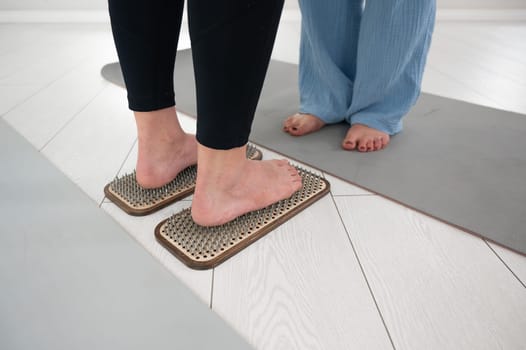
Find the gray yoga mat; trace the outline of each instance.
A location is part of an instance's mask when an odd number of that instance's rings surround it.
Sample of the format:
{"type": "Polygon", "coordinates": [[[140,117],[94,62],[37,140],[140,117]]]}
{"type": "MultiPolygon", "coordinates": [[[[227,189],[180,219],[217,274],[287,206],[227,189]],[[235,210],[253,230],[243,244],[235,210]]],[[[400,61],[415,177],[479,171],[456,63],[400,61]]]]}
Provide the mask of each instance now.
{"type": "Polygon", "coordinates": [[[0,160],[2,167],[0,174],[0,349],[205,349],[248,349],[252,348],[206,305],[157,261],[105,212],[30,144],[0,118],[0,160]]]}
{"type": "MultiPolygon", "coordinates": [[[[404,121],[404,131],[392,138],[389,147],[380,152],[364,153],[344,151],[339,146],[349,126],[345,124],[328,126],[316,133],[300,137],[293,137],[281,131],[282,120],[298,110],[297,65],[272,60],[259,103],[250,138],[252,142],[297,160],[361,187],[513,250],[526,255],[526,136],[526,116],[423,93],[404,121]]],[[[196,116],[195,88],[190,50],[178,51],[175,80],[178,110],[196,116]]],[[[123,82],[119,64],[115,63],[103,67],[102,74],[107,80],[123,86],[123,82]]]]}

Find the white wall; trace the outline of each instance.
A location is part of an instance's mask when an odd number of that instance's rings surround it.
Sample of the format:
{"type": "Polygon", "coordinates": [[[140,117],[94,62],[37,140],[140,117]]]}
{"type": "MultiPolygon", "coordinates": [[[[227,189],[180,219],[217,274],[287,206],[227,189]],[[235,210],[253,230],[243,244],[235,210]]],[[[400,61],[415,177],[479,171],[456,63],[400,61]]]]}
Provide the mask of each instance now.
{"type": "MultiPolygon", "coordinates": [[[[103,10],[107,9],[107,0],[0,0],[0,10],[103,10]]],[[[526,0],[437,0],[439,8],[450,9],[502,9],[517,8],[526,9],[526,0]]],[[[285,10],[291,10],[298,9],[297,0],[285,0],[285,10]]],[[[202,1],[214,1],[212,0],[199,0],[202,1]]],[[[317,0],[320,1],[331,1],[329,0],[317,0]]]]}

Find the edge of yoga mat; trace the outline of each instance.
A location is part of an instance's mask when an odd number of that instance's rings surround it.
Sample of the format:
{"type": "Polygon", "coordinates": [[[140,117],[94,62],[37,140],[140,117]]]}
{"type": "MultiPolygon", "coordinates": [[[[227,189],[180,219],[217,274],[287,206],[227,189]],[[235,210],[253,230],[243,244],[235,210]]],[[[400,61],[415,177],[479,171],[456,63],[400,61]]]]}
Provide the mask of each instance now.
{"type": "Polygon", "coordinates": [[[253,349],[250,345],[200,299],[147,251],[112,218],[25,139],[0,118],[0,160],[3,167],[0,173],[0,290],[0,349],[128,349],[253,349]]]}
{"type": "MultiPolygon", "coordinates": [[[[526,116],[423,93],[416,104],[404,119],[404,132],[391,138],[390,146],[380,152],[364,153],[343,151],[339,145],[349,126],[343,123],[326,127],[316,133],[300,137],[292,137],[281,131],[281,123],[286,116],[296,112],[299,99],[297,88],[297,65],[272,60],[255,116],[250,140],[254,143],[325,172],[331,175],[443,222],[526,256],[526,235],[522,233],[526,224],[526,187],[520,179],[526,178],[526,157],[521,150],[526,150],[526,116]]],[[[196,116],[195,92],[191,50],[178,51],[175,82],[178,108],[187,114],[196,116]]],[[[102,73],[105,78],[119,85],[124,86],[118,62],[104,67],[102,73]]]]}

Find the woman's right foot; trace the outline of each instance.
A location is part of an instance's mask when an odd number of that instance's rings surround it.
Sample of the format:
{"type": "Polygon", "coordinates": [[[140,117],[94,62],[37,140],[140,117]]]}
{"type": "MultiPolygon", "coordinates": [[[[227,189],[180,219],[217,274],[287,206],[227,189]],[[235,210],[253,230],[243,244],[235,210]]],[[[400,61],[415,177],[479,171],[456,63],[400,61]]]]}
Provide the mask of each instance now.
{"type": "MultiPolygon", "coordinates": [[[[285,160],[277,160],[257,161],[247,160],[245,154],[245,146],[241,148],[227,151],[218,151],[212,150],[212,152],[220,152],[218,157],[208,162],[202,162],[209,154],[203,158],[200,153],[197,181],[192,206],[192,218],[198,224],[204,226],[214,226],[226,223],[246,213],[263,208],[280,200],[288,198],[302,187],[302,182],[298,171],[285,160]],[[232,151],[236,154],[225,154],[232,151]]],[[[203,146],[199,145],[200,151],[203,146]]],[[[209,152],[211,148],[204,151],[209,152]]]]}
{"type": "Polygon", "coordinates": [[[291,135],[296,136],[300,136],[304,135],[320,130],[325,124],[321,119],[311,114],[296,113],[285,120],[283,124],[283,130],[291,135]]]}

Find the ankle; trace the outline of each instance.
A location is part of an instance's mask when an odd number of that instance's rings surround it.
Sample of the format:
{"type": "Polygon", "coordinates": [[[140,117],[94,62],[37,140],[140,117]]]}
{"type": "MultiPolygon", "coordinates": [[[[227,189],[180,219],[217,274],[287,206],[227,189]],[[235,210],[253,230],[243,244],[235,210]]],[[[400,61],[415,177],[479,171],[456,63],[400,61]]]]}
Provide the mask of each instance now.
{"type": "Polygon", "coordinates": [[[164,109],[148,112],[134,112],[138,135],[138,139],[144,143],[151,142],[174,142],[186,135],[179,123],[175,107],[170,107],[164,109]]]}
{"type": "Polygon", "coordinates": [[[198,183],[200,182],[204,185],[214,185],[223,184],[228,186],[234,181],[243,173],[243,169],[247,162],[246,155],[246,146],[247,145],[226,150],[218,150],[206,147],[198,143],[198,165],[199,163],[197,178],[198,183]]]}

